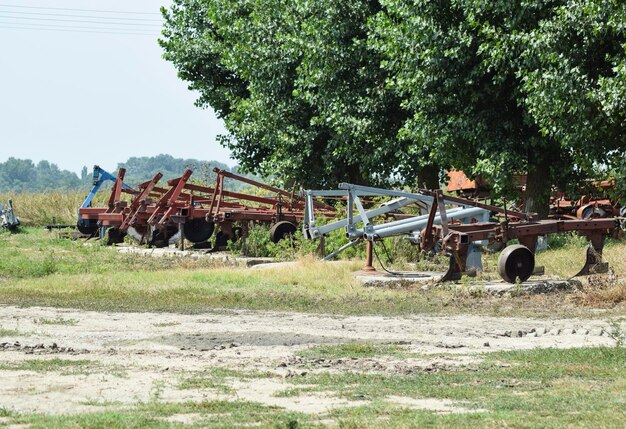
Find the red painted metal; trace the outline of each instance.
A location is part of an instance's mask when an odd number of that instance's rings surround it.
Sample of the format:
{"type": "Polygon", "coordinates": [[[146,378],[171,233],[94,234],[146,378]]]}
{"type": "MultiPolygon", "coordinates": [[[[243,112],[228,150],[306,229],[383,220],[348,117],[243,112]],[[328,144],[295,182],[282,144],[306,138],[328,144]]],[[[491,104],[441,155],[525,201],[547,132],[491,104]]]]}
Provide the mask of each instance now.
{"type": "MultiPolygon", "coordinates": [[[[239,231],[245,235],[248,229],[248,223],[259,223],[271,225],[281,221],[287,221],[296,224],[304,218],[304,199],[298,195],[224,170],[215,169],[217,174],[215,186],[211,187],[188,183],[193,171],[187,169],[181,177],[167,181],[168,188],[156,186],[162,176],[159,172],[152,180],[141,183],[138,190],[121,189],[121,186],[114,186],[110,195],[108,208],[91,208],[78,210],[82,219],[96,219],[103,225],[117,228],[124,233],[131,226],[146,232],[152,227],[164,232],[168,227],[177,227],[195,219],[201,219],[217,224],[221,231],[232,239],[235,232],[239,231]],[[225,190],[224,185],[225,178],[249,184],[272,194],[263,196],[225,190]],[[121,200],[121,191],[131,195],[131,203],[121,200]]],[[[334,216],[334,208],[325,204],[317,203],[316,207],[327,216],[334,216]]],[[[117,178],[124,178],[125,171],[121,169],[117,178]]]]}

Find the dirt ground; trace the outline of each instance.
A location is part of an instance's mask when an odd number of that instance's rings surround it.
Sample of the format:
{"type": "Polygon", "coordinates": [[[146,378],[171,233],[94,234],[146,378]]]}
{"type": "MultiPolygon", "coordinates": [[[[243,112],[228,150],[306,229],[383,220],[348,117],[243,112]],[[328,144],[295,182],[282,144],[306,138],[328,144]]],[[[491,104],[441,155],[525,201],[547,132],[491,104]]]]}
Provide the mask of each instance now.
{"type": "MultiPolygon", "coordinates": [[[[163,313],[105,313],[53,308],[21,308],[0,305],[0,406],[17,411],[56,414],[92,411],[115,404],[122,407],[150,400],[155,397],[164,402],[243,399],[303,412],[322,412],[334,407],[358,405],[358,401],[349,401],[322,395],[283,397],[275,394],[294,385],[280,381],[300,371],[342,371],[410,373],[471,365],[480,360],[480,352],[543,347],[575,347],[613,344],[607,323],[600,320],[567,319],[551,320],[485,317],[472,315],[395,317],[349,317],[288,313],[245,311],[226,311],[195,315],[163,313]],[[347,343],[360,342],[403,345],[407,351],[420,354],[415,358],[394,358],[389,356],[308,361],[294,353],[315,345],[347,343]],[[216,368],[243,371],[270,372],[280,376],[263,378],[229,377],[230,390],[226,391],[197,388],[179,388],[184,377],[216,368]],[[61,367],[55,370],[15,369],[31,360],[77,360],[87,366],[61,367]]],[[[414,406],[447,411],[454,410],[446,401],[426,400],[414,406]]],[[[401,403],[410,398],[388,398],[401,403]]]]}

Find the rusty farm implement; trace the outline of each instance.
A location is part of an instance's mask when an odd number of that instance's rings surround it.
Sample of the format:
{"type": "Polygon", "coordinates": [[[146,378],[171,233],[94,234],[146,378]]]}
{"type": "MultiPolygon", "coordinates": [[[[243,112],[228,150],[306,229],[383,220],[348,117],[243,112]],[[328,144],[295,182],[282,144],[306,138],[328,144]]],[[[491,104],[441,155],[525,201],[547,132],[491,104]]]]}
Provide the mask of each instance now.
{"type": "Polygon", "coordinates": [[[495,243],[506,245],[512,240],[517,240],[519,244],[508,246],[501,252],[498,263],[498,273],[506,282],[526,281],[535,271],[535,249],[539,235],[574,232],[589,240],[584,267],[575,275],[583,275],[608,272],[608,264],[601,259],[605,238],[620,228],[620,218],[564,219],[535,220],[527,214],[477,202],[473,200],[445,195],[440,191],[419,190],[417,194],[341,183],[338,190],[309,190],[302,192],[307,201],[303,228],[305,237],[309,239],[322,238],[333,230],[345,228],[348,243],[327,256],[328,260],[347,248],[363,241],[367,242],[366,269],[372,270],[374,244],[387,237],[404,236],[423,250],[443,254],[449,258],[449,267],[441,280],[458,280],[462,274],[482,269],[481,250],[484,246],[495,243]],[[346,197],[346,217],[324,225],[318,225],[313,210],[309,210],[315,198],[335,197],[346,197]],[[399,219],[374,223],[373,219],[393,213],[399,209],[416,203],[422,205],[421,213],[410,216],[403,215],[399,219]],[[360,199],[371,196],[391,198],[377,208],[365,209],[360,199]],[[494,214],[505,220],[496,222],[494,214]]]}
{"type": "MultiPolygon", "coordinates": [[[[215,169],[216,181],[213,187],[205,186],[189,182],[193,172],[188,169],[179,177],[167,181],[167,187],[158,186],[162,176],[159,172],[149,181],[142,183],[135,190],[124,186],[125,169],[120,169],[114,184],[106,207],[82,207],[79,211],[79,220],[91,222],[108,231],[107,238],[108,243],[120,242],[127,234],[139,243],[162,247],[175,242],[182,242],[181,237],[197,245],[205,243],[215,234],[214,249],[224,249],[228,240],[234,241],[247,235],[250,223],[270,225],[270,239],[275,242],[295,232],[298,224],[304,217],[304,199],[297,194],[280,189],[225,170],[215,169]],[[256,193],[234,192],[225,186],[225,180],[239,181],[255,189],[256,193]],[[122,198],[127,194],[131,198],[122,198]]],[[[326,215],[334,215],[334,208],[328,205],[316,203],[315,210],[326,215]]]]}

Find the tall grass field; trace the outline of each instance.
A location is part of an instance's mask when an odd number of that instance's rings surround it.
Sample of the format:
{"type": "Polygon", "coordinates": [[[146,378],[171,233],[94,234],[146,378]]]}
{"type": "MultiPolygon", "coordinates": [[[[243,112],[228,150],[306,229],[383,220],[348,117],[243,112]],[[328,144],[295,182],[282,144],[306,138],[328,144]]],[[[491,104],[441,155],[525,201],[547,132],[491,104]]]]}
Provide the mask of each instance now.
{"type": "MultiPolygon", "coordinates": [[[[12,194],[0,194],[0,202],[6,202],[9,198],[12,199],[15,212],[24,226],[42,226],[53,223],[64,224],[75,224],[77,221],[77,214],[78,210],[88,193],[88,191],[50,191],[34,193],[24,192],[12,194]]],[[[104,205],[109,193],[100,191],[96,196],[93,203],[94,206],[104,205]]]]}

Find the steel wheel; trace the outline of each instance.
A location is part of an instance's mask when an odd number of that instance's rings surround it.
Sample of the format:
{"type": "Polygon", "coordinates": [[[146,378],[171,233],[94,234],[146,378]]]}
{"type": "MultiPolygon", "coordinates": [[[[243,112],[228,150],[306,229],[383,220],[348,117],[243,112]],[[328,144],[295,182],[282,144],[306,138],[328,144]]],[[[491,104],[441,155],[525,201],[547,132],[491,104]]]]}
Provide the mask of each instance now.
{"type": "Polygon", "coordinates": [[[498,270],[499,274],[506,282],[515,283],[518,278],[522,282],[527,281],[534,271],[535,265],[535,261],[534,254],[526,247],[522,245],[513,245],[505,248],[500,255],[498,261],[498,270]]]}
{"type": "Polygon", "coordinates": [[[273,225],[270,230],[270,239],[273,243],[277,243],[281,240],[295,233],[297,229],[293,223],[286,221],[281,221],[273,225]]]}

